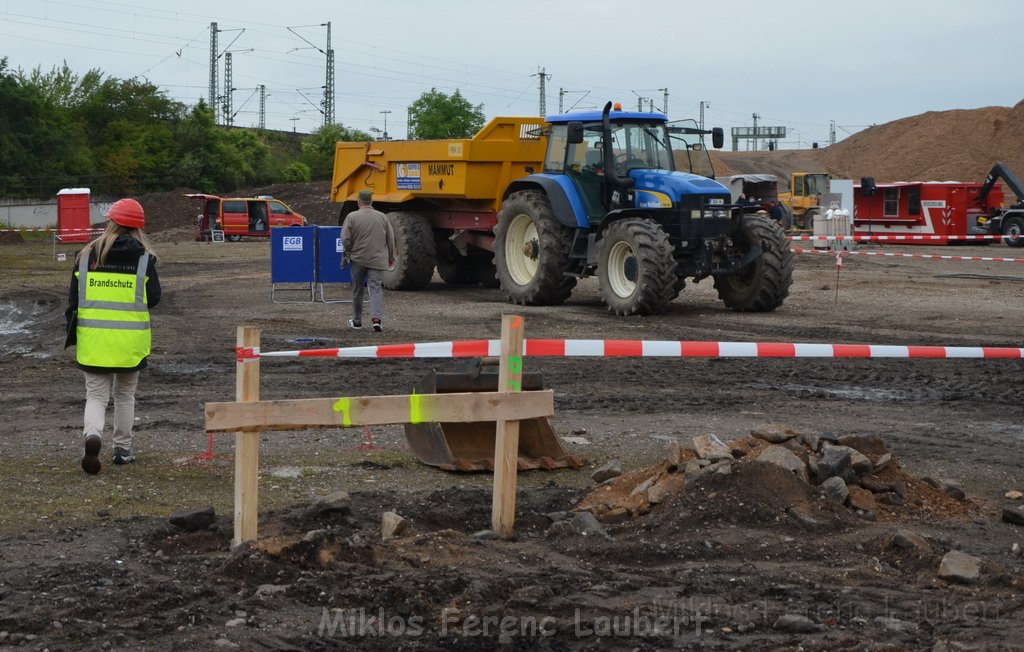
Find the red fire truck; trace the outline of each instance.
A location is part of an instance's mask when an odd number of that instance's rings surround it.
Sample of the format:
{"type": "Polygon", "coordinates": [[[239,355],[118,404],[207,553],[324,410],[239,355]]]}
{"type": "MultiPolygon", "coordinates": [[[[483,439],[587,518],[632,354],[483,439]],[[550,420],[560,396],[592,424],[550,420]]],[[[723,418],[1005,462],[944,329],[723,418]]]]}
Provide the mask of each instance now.
{"type": "Polygon", "coordinates": [[[854,195],[854,232],[857,239],[868,242],[873,236],[916,235],[936,236],[921,240],[907,240],[905,244],[944,244],[965,242],[964,235],[1002,235],[1007,245],[1015,247],[1024,245],[1024,201],[1010,208],[1003,208],[1004,198],[1003,187],[996,182],[1002,179],[1021,200],[1024,187],[1005,165],[997,162],[984,183],[942,182],[901,182],[876,184],[868,177],[856,185],[854,195]]]}

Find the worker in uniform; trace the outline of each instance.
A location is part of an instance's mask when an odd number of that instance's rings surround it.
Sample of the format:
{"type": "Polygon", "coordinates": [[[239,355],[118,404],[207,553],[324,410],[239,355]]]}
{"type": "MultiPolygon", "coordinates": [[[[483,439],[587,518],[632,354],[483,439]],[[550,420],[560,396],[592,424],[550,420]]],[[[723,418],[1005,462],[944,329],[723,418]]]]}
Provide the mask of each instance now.
{"type": "Polygon", "coordinates": [[[147,357],[151,351],[151,327],[149,310],[160,301],[161,289],[156,267],[156,258],[143,231],[145,220],[143,207],[135,199],[120,199],[108,211],[109,220],[103,233],[84,247],[77,255],[68,294],[68,308],[65,315],[68,323],[68,345],[75,344],[77,365],[85,374],[86,396],[83,431],[85,452],[80,465],[86,473],[95,474],[100,471],[100,453],[108,403],[112,394],[114,405],[112,441],[114,465],[130,464],[136,460],[132,452],[132,437],[135,414],[135,393],[140,373],[147,365],[147,357]]]}
{"type": "Polygon", "coordinates": [[[393,228],[383,213],[372,208],[372,190],[361,190],[358,194],[358,209],[347,215],[343,223],[341,236],[343,249],[342,266],[351,264],[353,317],[348,322],[350,328],[362,329],[363,297],[368,286],[372,327],[375,332],[382,332],[383,304],[383,273],[394,265],[395,242],[393,228]]]}

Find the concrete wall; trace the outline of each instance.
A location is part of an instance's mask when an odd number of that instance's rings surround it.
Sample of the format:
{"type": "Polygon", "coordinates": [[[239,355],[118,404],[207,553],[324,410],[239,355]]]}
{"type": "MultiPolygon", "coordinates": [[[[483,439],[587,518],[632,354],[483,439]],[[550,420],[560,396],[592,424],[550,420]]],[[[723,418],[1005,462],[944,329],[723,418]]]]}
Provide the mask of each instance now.
{"type": "MultiPolygon", "coordinates": [[[[57,228],[57,204],[55,199],[47,202],[24,200],[0,200],[0,228],[57,228]]],[[[106,214],[113,202],[91,198],[90,205],[90,224],[101,223],[106,220],[106,214]]]]}

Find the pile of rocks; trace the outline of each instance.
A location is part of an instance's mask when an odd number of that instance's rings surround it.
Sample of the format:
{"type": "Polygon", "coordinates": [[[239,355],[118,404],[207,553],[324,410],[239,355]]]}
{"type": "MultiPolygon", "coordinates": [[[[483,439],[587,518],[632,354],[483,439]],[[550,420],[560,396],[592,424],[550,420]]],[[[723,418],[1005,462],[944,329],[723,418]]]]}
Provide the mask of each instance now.
{"type": "MultiPolygon", "coordinates": [[[[699,479],[712,475],[731,475],[739,465],[755,461],[778,466],[791,473],[820,496],[846,507],[862,518],[874,521],[880,508],[891,510],[903,506],[908,500],[908,478],[899,469],[899,463],[879,436],[839,435],[828,433],[802,433],[786,424],[771,424],[752,430],[750,437],[726,443],[714,435],[697,436],[686,442],[672,442],[668,447],[665,460],[654,467],[624,475],[620,463],[614,460],[594,471],[592,478],[600,486],[582,502],[578,509],[590,511],[605,523],[621,522],[649,511],[651,507],[699,479]]],[[[956,501],[968,501],[958,482],[923,480],[956,501]]]]}

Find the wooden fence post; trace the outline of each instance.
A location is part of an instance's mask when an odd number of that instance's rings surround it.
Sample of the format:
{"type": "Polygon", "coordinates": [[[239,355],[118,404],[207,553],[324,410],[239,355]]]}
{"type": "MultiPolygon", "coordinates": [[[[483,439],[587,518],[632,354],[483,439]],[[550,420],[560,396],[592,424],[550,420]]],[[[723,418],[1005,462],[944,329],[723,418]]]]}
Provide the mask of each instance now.
{"type": "MultiPolygon", "coordinates": [[[[238,431],[235,436],[235,482],[234,505],[234,532],[232,546],[251,540],[257,540],[259,446],[260,433],[255,431],[238,431]]],[[[259,356],[253,357],[238,355],[236,365],[236,401],[241,402],[259,402],[259,381],[260,361],[259,356]]],[[[253,326],[239,326],[237,330],[237,346],[241,349],[258,349],[260,345],[260,329],[253,326]]]]}
{"type": "MultiPolygon", "coordinates": [[[[511,538],[514,534],[515,505],[518,463],[519,420],[498,420],[496,426],[492,515],[492,528],[501,538],[511,538]]],[[[521,392],[524,330],[523,317],[516,315],[503,315],[501,331],[498,392],[521,392]]]]}

